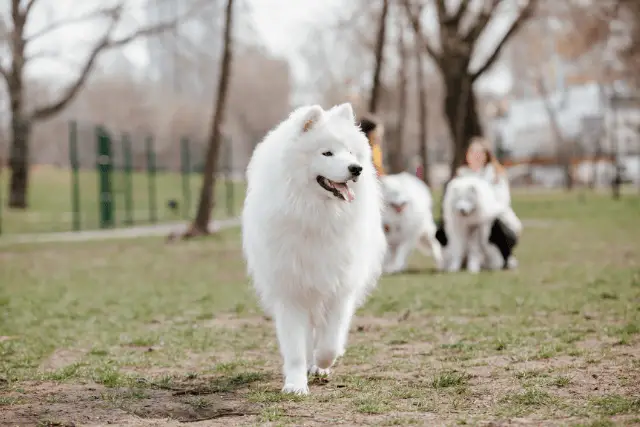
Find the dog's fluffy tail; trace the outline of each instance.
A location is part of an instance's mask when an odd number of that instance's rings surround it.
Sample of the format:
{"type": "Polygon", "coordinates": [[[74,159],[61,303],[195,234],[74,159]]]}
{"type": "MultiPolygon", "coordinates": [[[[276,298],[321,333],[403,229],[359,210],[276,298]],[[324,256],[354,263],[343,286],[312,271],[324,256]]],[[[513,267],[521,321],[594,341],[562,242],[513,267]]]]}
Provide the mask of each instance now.
{"type": "Polygon", "coordinates": [[[439,270],[442,268],[443,260],[442,247],[436,236],[437,229],[435,225],[432,221],[426,221],[423,232],[418,240],[417,249],[426,256],[432,255],[439,270]]]}

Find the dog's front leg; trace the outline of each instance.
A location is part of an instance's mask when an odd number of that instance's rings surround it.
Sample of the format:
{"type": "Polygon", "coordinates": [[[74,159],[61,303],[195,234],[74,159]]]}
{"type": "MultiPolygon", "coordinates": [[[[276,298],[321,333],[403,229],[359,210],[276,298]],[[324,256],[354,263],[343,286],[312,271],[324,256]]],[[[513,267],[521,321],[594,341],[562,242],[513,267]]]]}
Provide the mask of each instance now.
{"type": "Polygon", "coordinates": [[[328,374],[336,359],[344,353],[346,346],[350,324],[355,311],[356,299],[354,293],[346,298],[337,298],[327,305],[327,310],[325,322],[317,327],[316,331],[317,337],[317,343],[315,353],[315,369],[313,373],[320,374],[328,374]]]}
{"type": "Polygon", "coordinates": [[[467,240],[466,236],[459,234],[449,233],[450,238],[446,247],[446,257],[447,261],[446,270],[449,272],[457,272],[461,269],[466,250],[467,240]]]}
{"type": "Polygon", "coordinates": [[[476,273],[480,272],[484,256],[482,241],[481,240],[483,236],[479,227],[471,231],[468,242],[468,247],[467,268],[470,273],[476,273]]]}
{"type": "Polygon", "coordinates": [[[312,335],[312,331],[309,314],[300,309],[295,303],[291,304],[282,304],[275,312],[274,318],[276,326],[277,337],[279,342],[280,349],[284,362],[283,371],[284,369],[285,382],[282,392],[303,395],[309,394],[307,379],[307,347],[309,335],[312,335]]]}
{"type": "Polygon", "coordinates": [[[403,271],[406,267],[407,261],[410,254],[415,245],[415,240],[409,240],[405,241],[398,245],[394,253],[394,258],[389,261],[391,261],[385,273],[397,273],[403,271]]]}
{"type": "Polygon", "coordinates": [[[389,244],[385,256],[383,264],[383,272],[385,273],[389,273],[394,262],[395,262],[397,249],[397,245],[395,245],[389,244]]]}
{"type": "Polygon", "coordinates": [[[447,272],[458,272],[461,270],[463,261],[467,252],[468,246],[469,230],[467,225],[459,221],[455,218],[445,221],[445,232],[448,237],[448,241],[445,250],[445,268],[447,272]]]}

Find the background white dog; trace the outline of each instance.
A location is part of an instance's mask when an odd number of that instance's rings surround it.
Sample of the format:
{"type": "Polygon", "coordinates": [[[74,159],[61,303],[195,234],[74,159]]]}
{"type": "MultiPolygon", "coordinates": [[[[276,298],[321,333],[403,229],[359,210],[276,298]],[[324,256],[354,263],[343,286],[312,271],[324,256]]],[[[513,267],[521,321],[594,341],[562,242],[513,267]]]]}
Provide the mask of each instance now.
{"type": "Polygon", "coordinates": [[[479,272],[481,268],[498,269],[502,267],[504,261],[498,249],[489,243],[489,237],[493,221],[503,212],[502,205],[498,204],[495,198],[494,193],[487,181],[475,176],[459,176],[450,181],[447,187],[443,201],[443,214],[444,226],[448,241],[444,251],[444,261],[446,270],[452,272],[459,271],[466,256],[468,271],[475,273],[479,272]]]}
{"type": "Polygon", "coordinates": [[[432,253],[438,269],[442,268],[442,259],[441,246],[435,236],[437,229],[433,218],[431,193],[427,185],[417,177],[407,172],[383,176],[381,180],[386,206],[383,215],[383,226],[388,245],[388,250],[385,259],[384,272],[391,273],[403,271],[406,267],[409,255],[416,247],[426,255],[432,253]]]}
{"type": "Polygon", "coordinates": [[[308,394],[307,372],[326,374],[338,356],[344,353],[351,317],[380,277],[386,244],[381,224],[382,197],[372,162],[371,149],[365,136],[356,125],[351,104],[343,104],[325,112],[320,106],[300,107],[267,135],[254,152],[247,170],[248,187],[242,216],[243,248],[249,271],[264,308],[273,317],[284,362],[284,392],[308,394]]]}

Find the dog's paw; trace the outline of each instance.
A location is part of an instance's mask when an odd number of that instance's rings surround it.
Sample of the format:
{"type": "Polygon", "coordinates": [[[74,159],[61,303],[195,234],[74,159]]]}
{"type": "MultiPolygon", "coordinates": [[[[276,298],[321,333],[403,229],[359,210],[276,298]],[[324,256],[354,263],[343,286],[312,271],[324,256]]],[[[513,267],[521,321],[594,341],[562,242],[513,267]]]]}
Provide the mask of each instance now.
{"type": "Polygon", "coordinates": [[[286,394],[292,394],[301,396],[310,394],[309,393],[309,389],[307,384],[296,384],[289,383],[285,384],[281,391],[286,394]]]}
{"type": "Polygon", "coordinates": [[[330,375],[331,371],[330,368],[324,369],[318,367],[314,365],[308,369],[308,371],[309,375],[322,377],[326,377],[330,375]]]}
{"type": "Polygon", "coordinates": [[[481,264],[478,262],[468,262],[467,271],[472,274],[477,274],[480,272],[481,268],[481,264]]]}
{"type": "Polygon", "coordinates": [[[460,271],[461,267],[462,266],[457,265],[453,265],[449,264],[451,265],[446,266],[445,271],[451,273],[456,273],[460,271]]]}
{"type": "Polygon", "coordinates": [[[515,269],[518,267],[518,263],[517,259],[513,256],[510,256],[507,260],[506,266],[508,270],[515,269]]]}

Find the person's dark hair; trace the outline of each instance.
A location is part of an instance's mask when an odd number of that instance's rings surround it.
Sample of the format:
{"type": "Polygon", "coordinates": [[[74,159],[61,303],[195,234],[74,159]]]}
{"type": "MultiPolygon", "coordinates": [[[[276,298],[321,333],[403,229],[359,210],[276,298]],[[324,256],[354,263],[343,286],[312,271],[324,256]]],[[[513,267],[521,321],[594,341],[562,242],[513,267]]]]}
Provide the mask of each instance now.
{"type": "Polygon", "coordinates": [[[377,126],[377,123],[370,119],[366,118],[361,118],[359,121],[359,125],[363,133],[368,136],[377,126]]]}

